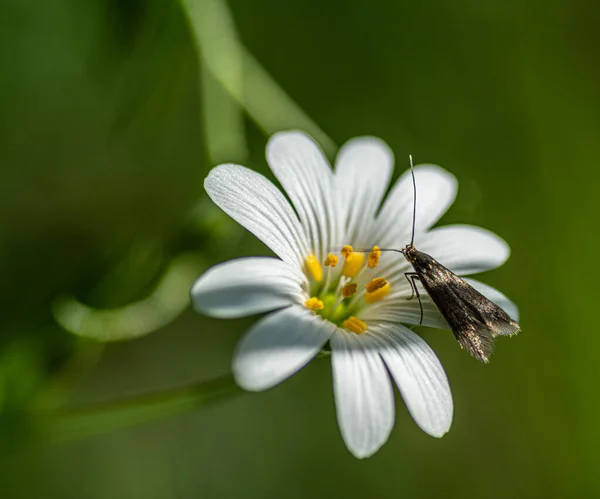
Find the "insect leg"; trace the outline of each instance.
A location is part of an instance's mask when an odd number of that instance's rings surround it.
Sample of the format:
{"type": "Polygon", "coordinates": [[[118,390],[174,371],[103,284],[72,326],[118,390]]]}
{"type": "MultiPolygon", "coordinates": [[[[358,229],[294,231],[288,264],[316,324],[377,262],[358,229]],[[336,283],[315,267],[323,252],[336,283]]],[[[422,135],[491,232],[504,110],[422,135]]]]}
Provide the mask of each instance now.
{"type": "Polygon", "coordinates": [[[405,276],[409,282],[411,286],[412,290],[412,294],[409,300],[416,296],[419,302],[420,310],[420,320],[419,324],[422,324],[424,312],[420,296],[415,280],[419,280],[419,274],[412,272],[408,273],[405,273],[405,276]]]}
{"type": "MultiPolygon", "coordinates": [[[[414,279],[418,279],[418,274],[415,272],[406,272],[404,274],[411,287],[412,293],[410,298],[406,299],[409,300],[413,299],[415,295],[416,287],[414,281],[414,279]]],[[[418,296],[418,291],[416,293],[418,296]]]]}

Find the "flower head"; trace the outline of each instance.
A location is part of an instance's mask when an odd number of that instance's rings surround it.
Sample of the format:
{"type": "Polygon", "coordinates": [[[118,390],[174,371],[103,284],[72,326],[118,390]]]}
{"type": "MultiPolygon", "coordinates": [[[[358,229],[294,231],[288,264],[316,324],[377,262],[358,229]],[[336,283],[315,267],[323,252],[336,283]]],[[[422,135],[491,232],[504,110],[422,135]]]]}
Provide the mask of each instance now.
{"type": "MultiPolygon", "coordinates": [[[[227,164],[213,168],[205,182],[206,191],[217,205],[266,244],[279,258],[240,258],[212,267],[192,287],[193,304],[198,311],[215,317],[232,318],[273,311],[250,328],[234,354],[233,371],[238,383],[247,390],[265,390],[279,383],[306,365],[328,342],[331,348],[335,402],[340,430],[348,449],[357,457],[368,457],[385,444],[394,423],[393,379],[415,421],[426,433],[439,438],[449,430],[454,407],[447,377],[436,355],[422,338],[402,324],[419,324],[421,313],[418,300],[410,300],[412,289],[404,274],[412,269],[402,255],[381,252],[379,248],[401,248],[409,241],[412,223],[412,184],[408,172],[399,178],[384,201],[393,168],[393,154],[381,140],[369,137],[353,139],[342,147],[333,170],[314,140],[300,132],[287,132],[274,135],[267,145],[267,161],[292,203],[267,178],[242,166],[227,164]]],[[[509,248],[503,240],[482,228],[460,225],[432,228],[454,200],[458,184],[450,173],[432,164],[414,168],[419,190],[415,238],[420,250],[436,256],[437,260],[460,276],[499,267],[509,256],[509,248]]],[[[422,293],[423,325],[448,329],[448,325],[432,302],[422,293]]],[[[500,292],[470,279],[469,283],[514,316],[517,309],[500,292]]]]}

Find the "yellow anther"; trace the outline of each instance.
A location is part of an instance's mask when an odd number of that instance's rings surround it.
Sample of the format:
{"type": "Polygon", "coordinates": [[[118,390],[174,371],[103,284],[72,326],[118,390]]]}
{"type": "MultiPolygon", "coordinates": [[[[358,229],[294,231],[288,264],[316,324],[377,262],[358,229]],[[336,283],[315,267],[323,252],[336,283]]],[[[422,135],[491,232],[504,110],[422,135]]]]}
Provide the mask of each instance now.
{"type": "Polygon", "coordinates": [[[355,283],[349,283],[351,284],[347,284],[342,288],[341,292],[343,297],[346,298],[351,296],[355,294],[357,289],[357,284],[355,283]]]}
{"type": "Polygon", "coordinates": [[[365,287],[367,292],[371,293],[379,289],[384,287],[387,283],[387,281],[383,278],[379,277],[372,280],[368,283],[367,283],[365,287]]]}
{"type": "Polygon", "coordinates": [[[365,296],[365,301],[368,303],[373,303],[380,300],[389,294],[391,290],[389,283],[383,278],[376,278],[371,281],[365,286],[367,292],[365,296]]]}
{"type": "Polygon", "coordinates": [[[367,329],[367,324],[359,319],[353,316],[352,315],[349,319],[345,320],[343,324],[345,328],[355,333],[356,334],[360,334],[364,333],[367,329]]]}
{"type": "Polygon", "coordinates": [[[353,247],[349,245],[342,247],[341,254],[346,258],[348,258],[353,252],[353,247]]]}
{"type": "Polygon", "coordinates": [[[330,266],[334,268],[338,265],[339,260],[337,256],[330,253],[327,257],[324,262],[324,266],[330,266]]]}
{"type": "Polygon", "coordinates": [[[324,305],[322,301],[315,297],[311,297],[305,301],[305,306],[309,309],[314,311],[323,309],[324,305]]]}
{"type": "Polygon", "coordinates": [[[362,267],[366,256],[362,253],[350,253],[346,258],[343,270],[343,274],[344,276],[352,278],[356,276],[362,267]]]}
{"type": "Polygon", "coordinates": [[[379,247],[374,245],[368,257],[368,267],[370,268],[374,268],[378,265],[381,255],[381,251],[379,247]]]}
{"type": "Polygon", "coordinates": [[[318,282],[322,281],[323,275],[323,271],[321,266],[315,255],[311,255],[307,256],[305,262],[307,270],[310,272],[314,280],[318,282]]]}

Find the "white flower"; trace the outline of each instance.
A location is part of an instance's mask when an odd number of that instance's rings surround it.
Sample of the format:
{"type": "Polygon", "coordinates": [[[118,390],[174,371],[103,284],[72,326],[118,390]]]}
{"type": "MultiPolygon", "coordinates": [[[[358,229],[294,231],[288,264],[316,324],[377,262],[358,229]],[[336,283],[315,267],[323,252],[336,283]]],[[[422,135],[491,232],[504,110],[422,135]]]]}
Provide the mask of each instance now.
{"type": "MultiPolygon", "coordinates": [[[[239,165],[225,164],[212,169],[204,185],[213,202],[262,241],[280,258],[242,258],[216,265],[199,278],[192,289],[192,300],[197,311],[219,318],[234,318],[273,311],[257,322],[240,342],[233,358],[233,372],[240,387],[257,392],[275,386],[302,368],[330,342],[334,393],[340,431],[349,450],[359,458],[370,456],[386,442],[395,421],[392,376],[412,417],[424,432],[439,438],[450,429],[453,410],[452,397],[445,372],[435,354],[423,339],[402,324],[419,324],[420,310],[417,299],[409,300],[411,288],[403,273],[413,270],[403,256],[396,253],[346,253],[346,259],[339,252],[346,244],[358,248],[401,248],[409,242],[412,219],[412,184],[408,172],[401,176],[381,205],[393,171],[393,154],[383,141],[371,137],[352,139],[339,151],[334,172],[316,143],[304,133],[290,132],[274,134],[267,145],[267,162],[293,204],[265,177],[239,165]]],[[[499,237],[481,228],[464,225],[431,228],[453,202],[458,187],[455,177],[433,164],[415,167],[418,195],[415,245],[461,276],[496,268],[507,260],[510,248],[499,237]]],[[[468,281],[514,317],[517,309],[499,291],[472,280],[468,281]]],[[[431,301],[423,293],[424,325],[449,329],[447,324],[431,301]]]]}

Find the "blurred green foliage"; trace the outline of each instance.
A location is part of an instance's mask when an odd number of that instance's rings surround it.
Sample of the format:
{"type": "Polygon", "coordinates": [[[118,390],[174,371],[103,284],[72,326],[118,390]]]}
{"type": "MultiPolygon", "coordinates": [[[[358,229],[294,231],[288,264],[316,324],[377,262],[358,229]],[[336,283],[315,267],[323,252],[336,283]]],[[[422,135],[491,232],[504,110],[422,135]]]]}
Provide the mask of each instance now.
{"type": "Polygon", "coordinates": [[[401,498],[597,497],[600,398],[595,395],[600,373],[595,313],[597,233],[593,230],[600,177],[599,5],[591,0],[456,2],[270,0],[242,1],[98,0],[0,0],[0,372],[0,498],[45,498],[397,497],[401,498]],[[57,298],[66,296],[100,310],[114,310],[149,298],[175,258],[191,251],[199,267],[242,255],[269,254],[265,248],[207,202],[201,179],[219,161],[239,161],[270,176],[264,158],[265,133],[281,127],[301,127],[318,136],[332,158],[334,145],[361,134],[380,135],[395,151],[401,171],[407,155],[448,168],[460,178],[460,196],[443,221],[482,225],[505,237],[514,252],[507,265],[481,278],[510,296],[520,307],[523,334],[499,343],[491,365],[481,366],[458,349],[450,334],[422,330],[447,369],[455,399],[455,421],[450,434],[437,441],[419,431],[398,399],[396,427],[388,444],[369,461],[356,461],[345,449],[336,425],[328,360],[320,359],[273,391],[239,397],[201,411],[68,444],[46,447],[41,444],[53,410],[66,404],[83,404],[217,377],[227,372],[235,342],[254,320],[216,321],[188,312],[145,338],[103,347],[66,333],[53,318],[57,298]]]}

